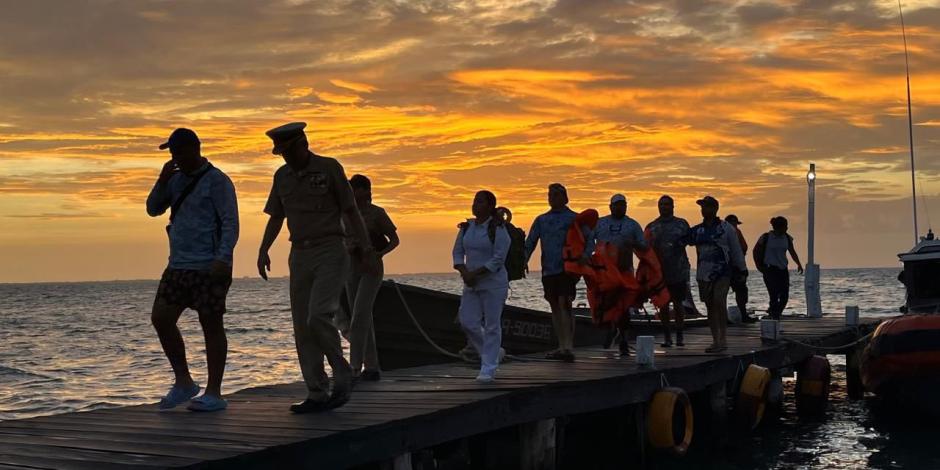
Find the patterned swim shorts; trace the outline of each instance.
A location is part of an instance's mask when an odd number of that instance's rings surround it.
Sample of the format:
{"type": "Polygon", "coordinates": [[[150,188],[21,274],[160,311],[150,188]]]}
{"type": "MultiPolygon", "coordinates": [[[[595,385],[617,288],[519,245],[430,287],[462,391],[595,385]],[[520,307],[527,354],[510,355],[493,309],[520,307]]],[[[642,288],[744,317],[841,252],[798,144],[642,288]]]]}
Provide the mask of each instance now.
{"type": "Polygon", "coordinates": [[[201,313],[216,314],[221,315],[225,313],[226,309],[225,301],[232,279],[214,280],[208,270],[192,270],[167,268],[162,275],[156,295],[157,299],[166,304],[189,308],[201,313]]]}

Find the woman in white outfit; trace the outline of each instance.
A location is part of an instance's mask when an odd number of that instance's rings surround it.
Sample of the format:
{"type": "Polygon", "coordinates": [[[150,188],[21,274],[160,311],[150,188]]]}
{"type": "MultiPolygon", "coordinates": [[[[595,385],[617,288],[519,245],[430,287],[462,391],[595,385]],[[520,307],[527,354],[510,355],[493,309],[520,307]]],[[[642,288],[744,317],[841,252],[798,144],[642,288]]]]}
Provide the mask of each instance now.
{"type": "Polygon", "coordinates": [[[486,190],[477,192],[472,206],[473,219],[461,224],[453,250],[454,267],[461,275],[464,285],[459,311],[459,320],[471,344],[481,356],[481,369],[476,381],[489,384],[494,381],[501,354],[501,317],[509,287],[508,275],[504,265],[510,245],[510,237],[500,218],[496,214],[496,196],[486,190]]]}

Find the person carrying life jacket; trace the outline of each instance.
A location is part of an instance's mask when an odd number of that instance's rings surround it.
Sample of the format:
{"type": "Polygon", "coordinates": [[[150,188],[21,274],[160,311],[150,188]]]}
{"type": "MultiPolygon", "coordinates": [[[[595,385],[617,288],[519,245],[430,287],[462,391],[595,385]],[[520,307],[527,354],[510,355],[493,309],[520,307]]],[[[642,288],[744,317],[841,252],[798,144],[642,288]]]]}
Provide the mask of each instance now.
{"type": "MultiPolygon", "coordinates": [[[[629,311],[641,308],[646,298],[651,298],[658,307],[663,307],[668,301],[668,295],[665,291],[659,262],[649,246],[638,223],[626,215],[627,201],[623,195],[617,194],[611,198],[610,209],[612,214],[599,219],[585,242],[580,262],[576,265],[569,262],[569,271],[582,273],[588,287],[588,297],[595,323],[604,324],[620,330],[620,353],[627,356],[629,348],[626,329],[629,323],[629,311]],[[641,262],[635,275],[633,264],[634,253],[638,256],[641,262]]],[[[569,231],[569,236],[576,242],[581,233],[580,226],[569,231]]],[[[592,214],[582,213],[586,221],[592,214]]]]}

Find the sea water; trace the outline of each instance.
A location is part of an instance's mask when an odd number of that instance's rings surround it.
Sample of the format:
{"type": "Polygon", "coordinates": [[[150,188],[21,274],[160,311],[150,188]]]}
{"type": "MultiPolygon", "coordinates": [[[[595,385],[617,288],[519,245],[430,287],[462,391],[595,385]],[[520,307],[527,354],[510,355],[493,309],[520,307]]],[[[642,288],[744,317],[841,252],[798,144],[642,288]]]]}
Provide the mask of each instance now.
{"type": "MultiPolygon", "coordinates": [[[[172,382],[172,374],[148,319],[157,281],[116,281],[112,282],[10,284],[0,285],[0,420],[156,402],[172,382]]],[[[870,401],[845,401],[843,363],[839,356],[830,356],[835,368],[831,410],[825,422],[803,422],[797,419],[790,399],[781,418],[767,424],[726,453],[695,460],[699,467],[742,468],[940,468],[940,456],[931,446],[940,440],[940,426],[921,427],[882,420],[872,410],[870,401]]],[[[223,391],[228,394],[247,387],[301,381],[293,340],[286,278],[267,281],[246,278],[233,280],[225,322],[230,346],[223,391]]],[[[896,316],[905,294],[896,278],[898,269],[823,270],[821,283],[822,311],[842,316],[846,305],[859,305],[862,316],[896,316]]],[[[180,322],[192,371],[199,384],[205,385],[204,345],[195,313],[185,312],[180,322]]],[[[509,304],[546,310],[537,273],[512,285],[509,304]]],[[[456,293],[462,286],[456,274],[387,275],[399,282],[456,293]]],[[[759,273],[752,272],[749,279],[750,307],[763,312],[768,300],[759,273]]],[[[787,313],[803,313],[802,278],[792,271],[790,300],[787,313]]],[[[676,468],[688,468],[688,460],[676,462],[676,468]]],[[[582,284],[578,302],[585,302],[582,284]]]]}

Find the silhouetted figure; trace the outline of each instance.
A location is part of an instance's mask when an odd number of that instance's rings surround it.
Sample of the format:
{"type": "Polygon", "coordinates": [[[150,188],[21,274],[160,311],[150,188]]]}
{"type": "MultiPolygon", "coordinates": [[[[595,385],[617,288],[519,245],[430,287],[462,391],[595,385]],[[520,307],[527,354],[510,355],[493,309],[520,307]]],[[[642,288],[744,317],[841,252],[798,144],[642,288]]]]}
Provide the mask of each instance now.
{"type": "MultiPolygon", "coordinates": [[[[686,252],[690,228],[688,221],[674,216],[674,201],[669,195],[664,195],[658,200],[659,217],[647,225],[645,233],[649,242],[658,258],[676,318],[676,345],[684,346],[683,334],[685,310],[683,303],[686,299],[689,290],[690,264],[686,252]]],[[[663,347],[672,347],[669,313],[667,309],[660,314],[664,330],[664,340],[663,347]]]]}
{"type": "Polygon", "coordinates": [[[538,216],[533,222],[525,242],[526,258],[530,258],[538,244],[541,243],[541,275],[544,297],[549,304],[552,315],[553,326],[560,346],[546,355],[548,359],[574,361],[573,342],[575,323],[572,306],[576,296],[576,286],[579,278],[567,273],[564,268],[563,251],[568,230],[578,215],[567,206],[569,200],[566,188],[557,182],[548,186],[549,211],[538,216]]]}
{"type": "MultiPolygon", "coordinates": [[[[748,273],[747,269],[737,271],[731,275],[731,288],[735,293],[736,303],[743,323],[752,323],[758,320],[749,316],[747,309],[748,295],[749,293],[747,283],[748,273]]],[[[746,263],[746,254],[748,249],[748,245],[744,236],[739,227],[742,223],[736,215],[732,214],[725,217],[725,221],[733,226],[740,244],[742,253],[745,257],[745,265],[746,263]]]]}
{"type": "Polygon", "coordinates": [[[460,273],[464,284],[459,310],[459,321],[470,343],[481,357],[481,368],[476,380],[481,383],[492,383],[495,379],[496,370],[501,360],[501,316],[508,293],[509,279],[505,264],[511,241],[505,226],[496,211],[496,196],[486,190],[476,193],[472,206],[474,218],[460,224],[453,250],[454,269],[460,273]]]}
{"type": "Polygon", "coordinates": [[[726,337],[727,321],[727,297],[732,275],[737,271],[746,269],[743,254],[734,227],[718,217],[719,202],[710,195],[696,201],[701,207],[703,222],[690,230],[690,243],[696,247],[697,255],[697,280],[701,299],[706,305],[708,321],[713,338],[713,344],[705,350],[710,353],[725,351],[727,347],[726,337]]]}
{"type": "MultiPolygon", "coordinates": [[[[633,260],[635,248],[644,249],[648,246],[643,230],[639,223],[627,215],[628,206],[626,197],[621,194],[616,194],[611,197],[609,208],[611,214],[600,218],[592,234],[588,237],[583,255],[588,256],[595,251],[597,242],[604,242],[617,246],[619,258],[618,263],[621,272],[634,272],[633,260]]],[[[626,312],[621,318],[618,328],[620,341],[619,350],[622,356],[627,356],[629,352],[628,331],[630,319],[632,312],[626,312]]]]}
{"type": "MultiPolygon", "coordinates": [[[[353,377],[366,381],[376,381],[380,379],[380,365],[376,347],[373,319],[373,307],[383,279],[384,267],[382,258],[400,245],[396,227],[384,209],[372,203],[372,189],[371,182],[367,177],[357,174],[349,180],[356,202],[366,226],[378,269],[374,272],[366,272],[359,266],[353,266],[346,288],[347,297],[351,312],[352,318],[348,320],[349,330],[348,334],[350,362],[353,377]]],[[[357,252],[358,246],[353,238],[348,240],[351,253],[357,252]]]]}
{"type": "Polygon", "coordinates": [[[221,385],[227,356],[227,340],[223,324],[226,297],[232,281],[233,251],[238,238],[239,222],[235,189],[230,179],[200,154],[200,140],[192,130],[181,128],[174,131],[160,149],[169,149],[172,158],[165,164],[147,200],[147,213],[154,218],[171,209],[170,224],[166,227],[170,242],[169,263],[161,278],[152,310],[151,320],[175,375],[175,382],[158,406],[167,410],[191,399],[188,409],[196,411],[214,411],[226,408],[227,402],[221,398],[221,385]],[[203,396],[196,397],[200,388],[192,379],[186,358],[184,341],[177,326],[178,319],[186,308],[197,310],[206,343],[208,382],[203,396]]]}
{"type": "Polygon", "coordinates": [[[343,354],[339,335],[331,320],[340,308],[340,296],[349,273],[350,257],[344,243],[345,230],[350,230],[358,245],[352,258],[361,265],[362,272],[375,273],[377,259],[342,165],[334,159],[317,155],[309,151],[307,139],[303,131],[306,123],[291,123],[266,131],[274,144],[272,153],[282,156],[286,163],[275,172],[272,188],[264,210],[270,217],[261,243],[257,265],[260,276],[266,280],[271,264],[268,252],[279,233],[286,217],[292,246],[289,259],[291,307],[296,347],[302,372],[308,391],[307,399],[290,407],[293,413],[316,412],[341,406],[349,400],[352,388],[351,369],[343,354]],[[323,363],[324,356],[333,370],[333,384],[332,391],[323,363]]]}
{"type": "Polygon", "coordinates": [[[787,255],[788,251],[797,265],[799,274],[803,274],[803,267],[799,259],[793,244],[793,238],[787,232],[789,223],[785,217],[777,216],[770,220],[772,230],[762,235],[756,243],[753,254],[755,263],[762,274],[770,298],[768,312],[772,319],[779,320],[788,302],[789,290],[789,276],[787,255]]]}

